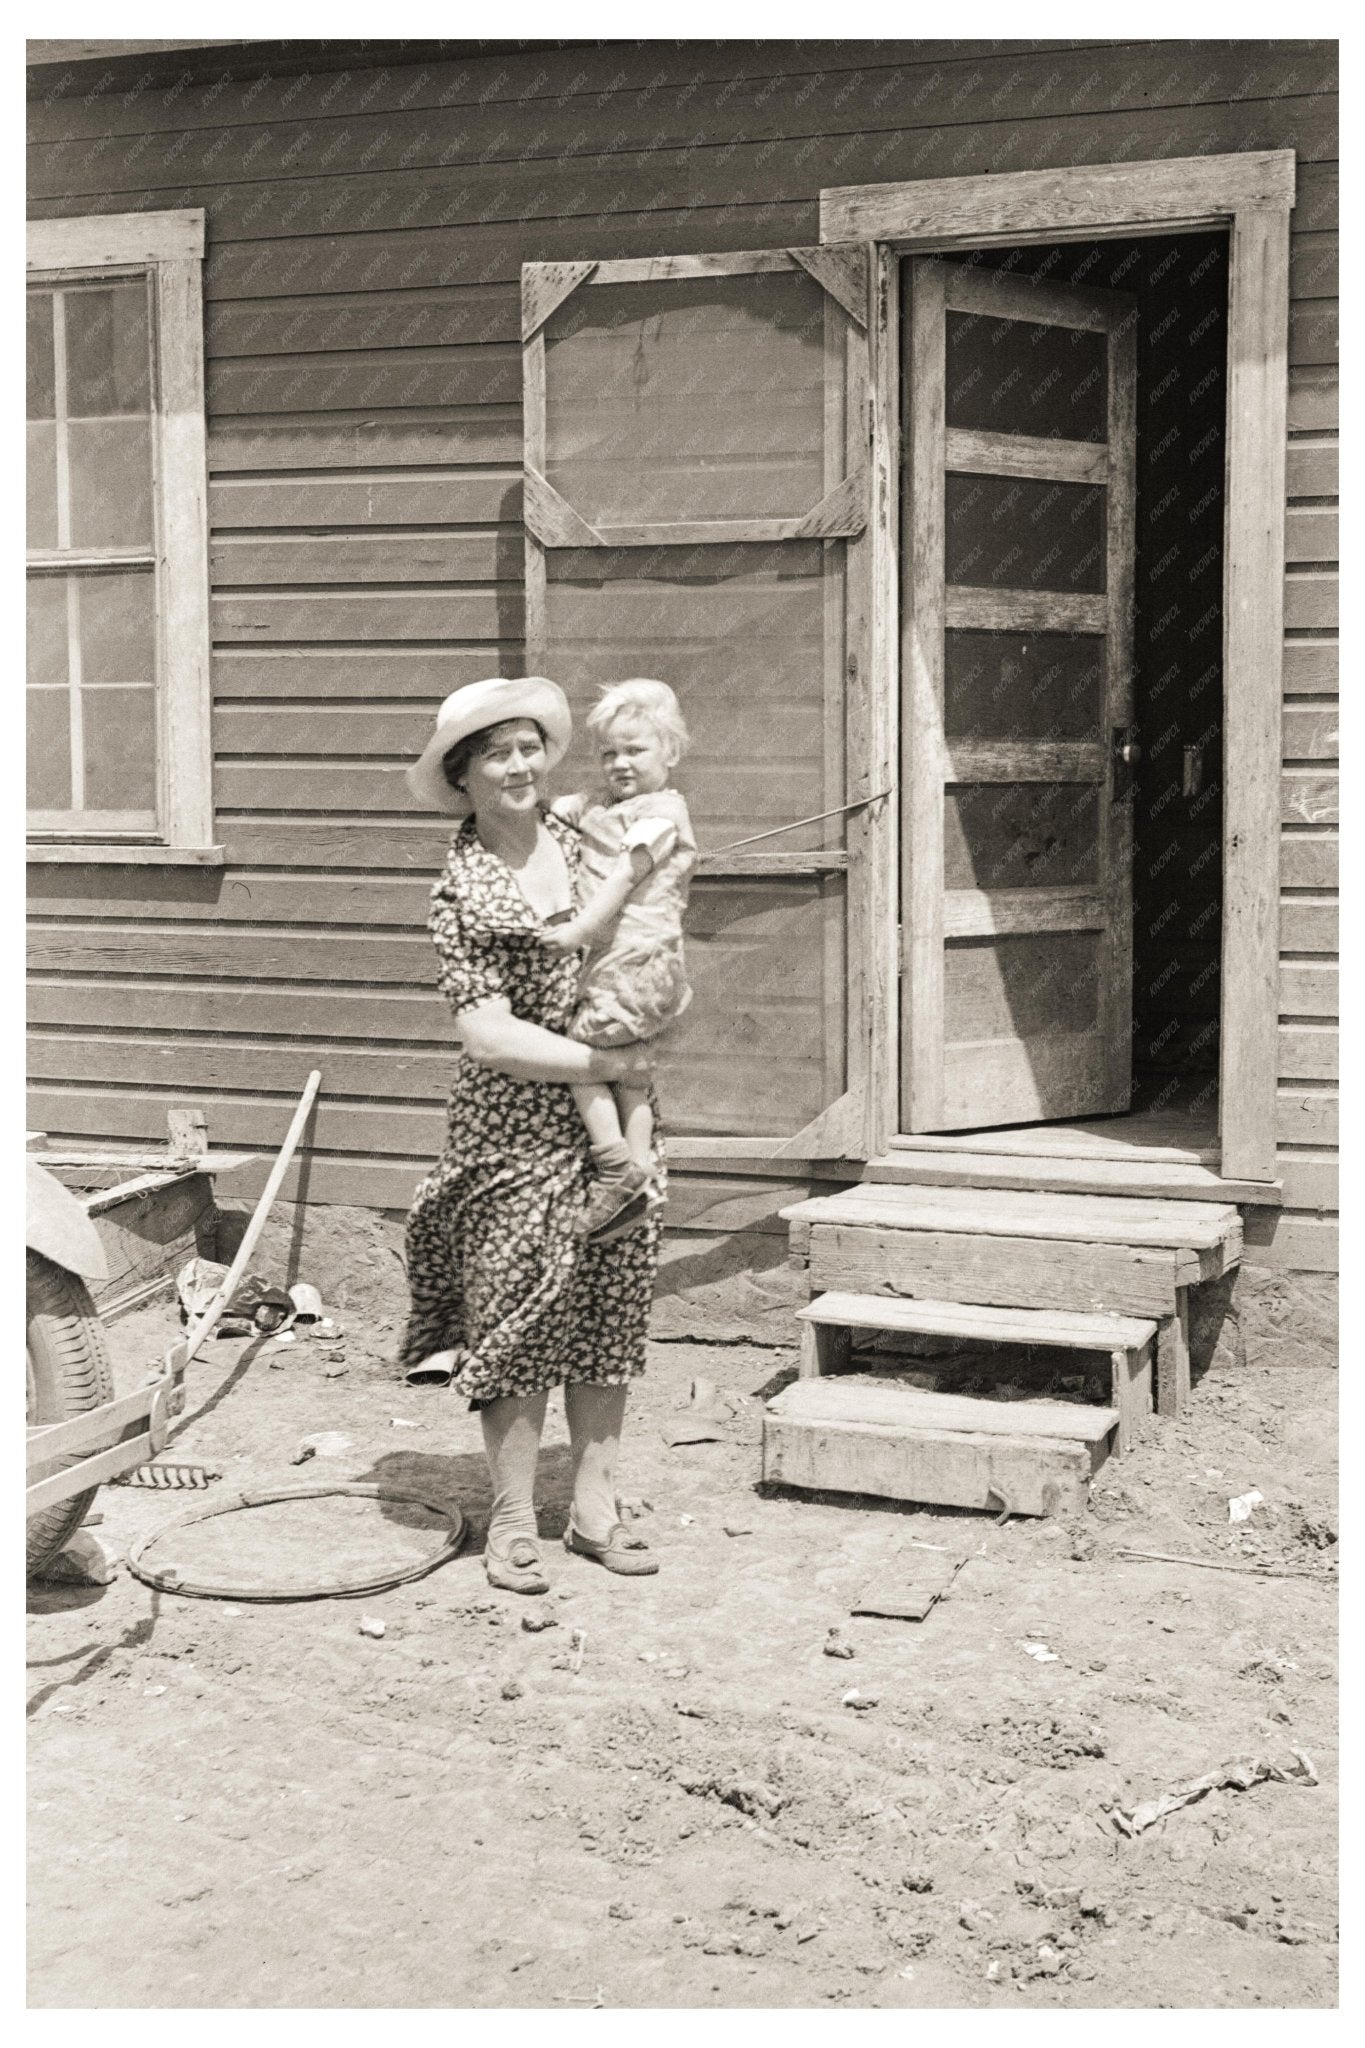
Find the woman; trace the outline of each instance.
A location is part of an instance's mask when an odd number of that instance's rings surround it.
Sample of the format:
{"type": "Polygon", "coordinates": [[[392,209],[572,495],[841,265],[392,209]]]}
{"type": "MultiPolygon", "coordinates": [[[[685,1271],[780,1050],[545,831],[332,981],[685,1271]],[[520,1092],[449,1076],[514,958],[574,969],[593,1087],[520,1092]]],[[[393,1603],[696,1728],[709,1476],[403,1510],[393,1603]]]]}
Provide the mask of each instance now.
{"type": "Polygon", "coordinates": [[[657,1213],[614,1241],[585,1244],[577,1229],[590,1179],[588,1143],[571,1091],[576,1082],[649,1083],[648,1056],[642,1047],[596,1049],[565,1036],[575,1005],[581,960],[542,943],[547,922],[573,911],[579,859],[576,830],[547,812],[544,779],[569,747],[572,717],[555,683],[533,677],[479,681],[454,692],[441,707],[433,737],[407,778],[415,796],[433,808],[464,818],[432,896],[429,925],[439,957],[438,983],[457,1017],[461,1053],[449,1102],[447,1143],[441,1161],[417,1191],[407,1228],[407,1265],[412,1304],[402,1355],[415,1383],[451,1383],[479,1410],[494,1494],[484,1564],[492,1585],[529,1594],[547,1590],[532,1498],[548,1391],[563,1384],[574,1486],[565,1546],[621,1574],[638,1575],[658,1570],[646,1544],[619,1524],[615,1496],[615,1467],[629,1381],[642,1370],[661,1226],[657,1213]]]}

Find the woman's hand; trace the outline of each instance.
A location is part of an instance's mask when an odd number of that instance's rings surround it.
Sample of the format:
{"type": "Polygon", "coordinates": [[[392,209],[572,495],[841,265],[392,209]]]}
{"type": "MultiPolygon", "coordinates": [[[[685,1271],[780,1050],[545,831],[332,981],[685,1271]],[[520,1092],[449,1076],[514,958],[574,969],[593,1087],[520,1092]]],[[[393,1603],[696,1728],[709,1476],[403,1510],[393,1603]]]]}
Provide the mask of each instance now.
{"type": "Polygon", "coordinates": [[[541,935],[541,943],[550,951],[556,953],[566,953],[580,950],[585,942],[571,923],[555,926],[546,926],[541,935]]]}

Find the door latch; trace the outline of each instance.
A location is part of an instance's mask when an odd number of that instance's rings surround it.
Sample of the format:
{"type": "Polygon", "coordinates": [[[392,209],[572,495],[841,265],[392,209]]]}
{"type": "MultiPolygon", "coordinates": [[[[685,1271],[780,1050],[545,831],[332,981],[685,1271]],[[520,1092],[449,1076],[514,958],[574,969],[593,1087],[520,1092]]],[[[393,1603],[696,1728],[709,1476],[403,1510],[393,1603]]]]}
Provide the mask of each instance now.
{"type": "Polygon", "coordinates": [[[1142,749],[1137,736],[1137,728],[1133,725],[1123,725],[1112,728],[1112,798],[1116,801],[1128,799],[1132,793],[1134,773],[1142,757],[1142,749]]]}

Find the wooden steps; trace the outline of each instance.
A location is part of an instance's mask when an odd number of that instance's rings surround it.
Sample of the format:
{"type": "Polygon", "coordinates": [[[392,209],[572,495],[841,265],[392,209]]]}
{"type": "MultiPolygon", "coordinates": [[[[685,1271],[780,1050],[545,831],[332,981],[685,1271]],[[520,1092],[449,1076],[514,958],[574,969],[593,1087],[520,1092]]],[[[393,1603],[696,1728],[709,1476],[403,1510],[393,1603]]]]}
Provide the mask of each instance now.
{"type": "Polygon", "coordinates": [[[1055,1192],[1279,1206],[1283,1198],[1282,1182],[1229,1181],[1211,1164],[1157,1157],[1118,1158],[1100,1155],[1035,1156],[992,1148],[982,1133],[978,1148],[894,1149],[868,1162],[863,1175],[864,1183],[1008,1189],[1024,1192],[1055,1192]]]}
{"type": "MultiPolygon", "coordinates": [[[[1163,1413],[1177,1413],[1189,1395],[1188,1289],[1229,1271],[1242,1257],[1242,1224],[1237,1208],[1229,1203],[1064,1192],[865,1183],[838,1194],[818,1197],[783,1208],[794,1262],[806,1264],[811,1292],[961,1307],[966,1305],[1122,1319],[1156,1325],[1157,1402],[1163,1413]]],[[[1124,1436],[1130,1433],[1129,1405],[1124,1401],[1124,1436]]]]}
{"type": "Polygon", "coordinates": [[[1105,1460],[1119,1417],[1114,1409],[1055,1402],[1003,1403],[936,1394],[888,1382],[871,1385],[818,1378],[799,1379],[768,1404],[763,1427],[763,1480],[773,1483],[886,1498],[1036,1515],[1076,1513],[1084,1504],[1091,1478],[1105,1460]]]}
{"type": "MultiPolygon", "coordinates": [[[[1117,1422],[1116,1451],[1129,1449],[1140,1418],[1152,1412],[1156,1322],[1118,1316],[992,1307],[951,1302],[892,1299],[834,1291],[820,1295],[796,1313],[803,1323],[801,1377],[814,1377],[847,1368],[850,1361],[849,1335],[853,1329],[939,1335],[979,1342],[1021,1344],[1106,1355],[1110,1363],[1112,1410],[1101,1411],[1117,1422]]],[[[1058,1404],[1004,1404],[1005,1414],[1020,1415],[1058,1404]]]]}

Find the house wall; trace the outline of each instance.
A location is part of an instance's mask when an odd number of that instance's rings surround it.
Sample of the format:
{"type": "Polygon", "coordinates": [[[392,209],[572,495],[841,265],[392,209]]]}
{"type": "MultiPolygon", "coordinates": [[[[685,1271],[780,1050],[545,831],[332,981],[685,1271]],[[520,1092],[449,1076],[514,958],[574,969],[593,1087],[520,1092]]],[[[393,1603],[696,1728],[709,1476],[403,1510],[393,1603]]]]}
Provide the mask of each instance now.
{"type": "MultiPolygon", "coordinates": [[[[400,1208],[441,1141],[451,1030],[433,996],[424,904],[446,835],[407,809],[398,776],[446,689],[521,664],[519,273],[522,261],[814,243],[822,186],[1291,146],[1300,162],[1292,266],[1279,1140],[1286,1210],[1252,1216],[1248,1233],[1263,1264],[1335,1267],[1337,165],[1334,45],[1324,43],[623,45],[375,64],[308,72],[235,48],[224,65],[104,61],[37,72],[31,118],[31,213],[39,216],[204,206],[216,799],[223,870],[30,866],[33,1122],[62,1140],[158,1139],[169,1103],[195,1100],[224,1145],[274,1147],[309,1066],[324,1068],[310,1199],[400,1208]]],[[[680,1177],[671,1218],[716,1245],[732,1230],[781,1236],[775,1208],[794,1191],[753,1176],[680,1177]]]]}

